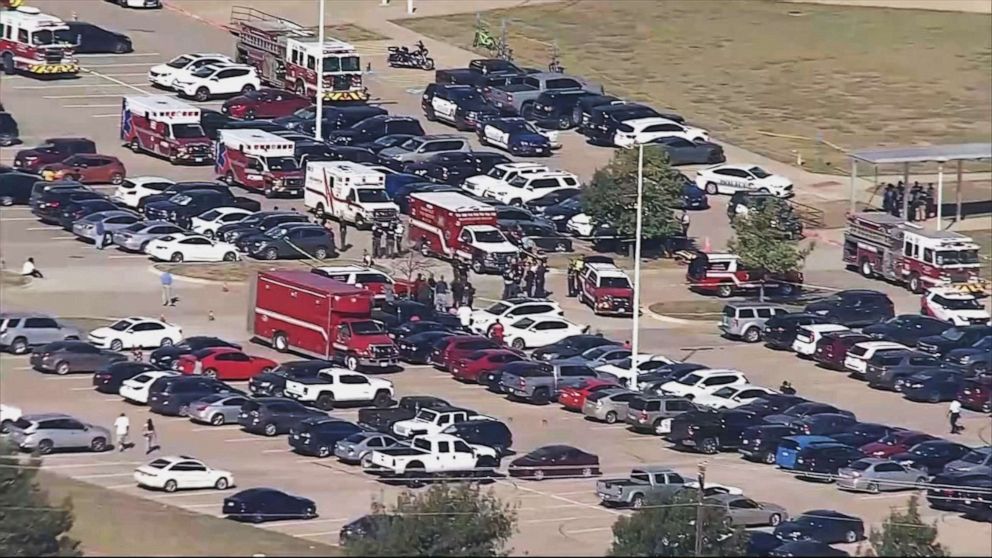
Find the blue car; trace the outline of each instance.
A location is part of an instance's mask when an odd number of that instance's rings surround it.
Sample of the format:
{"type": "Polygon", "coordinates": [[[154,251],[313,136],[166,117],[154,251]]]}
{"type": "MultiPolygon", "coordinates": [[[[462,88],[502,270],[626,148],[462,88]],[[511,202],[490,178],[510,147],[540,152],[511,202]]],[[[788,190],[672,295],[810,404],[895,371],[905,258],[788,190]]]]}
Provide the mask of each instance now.
{"type": "Polygon", "coordinates": [[[558,132],[547,132],[543,133],[525,119],[517,117],[492,119],[482,123],[477,128],[478,139],[482,145],[499,147],[515,155],[528,156],[550,156],[553,147],[550,135],[554,134],[555,140],[558,132]]]}
{"type": "Polygon", "coordinates": [[[682,195],[683,207],[686,209],[694,209],[701,210],[709,208],[708,197],[705,191],[689,180],[683,181],[682,195]]]}
{"type": "Polygon", "coordinates": [[[798,454],[803,450],[817,444],[836,443],[833,439],[827,436],[808,435],[804,436],[789,436],[782,438],[777,449],[775,462],[779,468],[791,470],[795,468],[798,454]]]}

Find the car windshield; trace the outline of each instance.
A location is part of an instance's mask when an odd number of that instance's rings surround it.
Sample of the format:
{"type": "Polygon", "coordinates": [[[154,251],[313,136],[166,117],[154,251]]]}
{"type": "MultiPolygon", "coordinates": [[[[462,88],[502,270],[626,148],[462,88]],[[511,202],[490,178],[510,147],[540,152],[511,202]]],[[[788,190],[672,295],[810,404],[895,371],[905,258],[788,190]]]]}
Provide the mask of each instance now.
{"type": "Polygon", "coordinates": [[[294,171],[299,170],[299,166],[293,157],[267,157],[266,161],[268,168],[272,171],[294,171]]]}
{"type": "Polygon", "coordinates": [[[163,469],[172,463],[171,461],[164,459],[157,459],[148,464],[149,467],[159,469],[163,469]]]}
{"type": "Polygon", "coordinates": [[[930,444],[921,444],[910,449],[909,453],[919,456],[925,457],[938,456],[945,452],[942,452],[943,446],[930,444]]]}
{"type": "Polygon", "coordinates": [[[358,198],[361,203],[383,203],[391,201],[390,200],[384,189],[360,189],[358,192],[358,198]]]}
{"type": "Polygon", "coordinates": [[[868,470],[872,465],[870,462],[864,461],[859,460],[852,463],[847,467],[854,470],[863,471],[868,470]]]}
{"type": "Polygon", "coordinates": [[[215,209],[214,210],[210,210],[200,215],[199,218],[206,221],[212,221],[216,219],[220,216],[221,212],[215,209]]]}
{"type": "Polygon", "coordinates": [[[952,328],[945,331],[940,336],[951,341],[956,341],[962,338],[965,334],[964,330],[956,328],[952,328]]]}
{"type": "Polygon", "coordinates": [[[755,166],[747,170],[756,177],[760,179],[766,178],[772,175],[760,167],[755,166]]]}
{"type": "Polygon", "coordinates": [[[962,461],[973,464],[983,464],[989,454],[986,451],[985,453],[975,450],[973,450],[961,458],[962,461]]]}
{"type": "Polygon", "coordinates": [[[905,439],[905,436],[897,433],[893,433],[887,435],[879,440],[879,443],[890,446],[902,443],[905,439]]]}
{"type": "Polygon", "coordinates": [[[188,205],[192,200],[190,196],[183,194],[178,194],[174,196],[168,201],[177,205],[184,206],[188,205]]]}
{"type": "Polygon", "coordinates": [[[176,138],[200,138],[205,137],[205,133],[199,124],[172,124],[173,136],[176,138]]]}
{"type": "Polygon", "coordinates": [[[490,230],[474,231],[474,237],[475,241],[481,243],[500,243],[505,242],[505,239],[499,231],[494,229],[495,230],[490,230]]]}
{"type": "Polygon", "coordinates": [[[976,264],[980,264],[978,250],[958,250],[956,251],[937,251],[935,257],[935,263],[939,265],[976,264]]]}
{"type": "Polygon", "coordinates": [[[323,58],[322,69],[323,72],[357,72],[361,70],[360,65],[360,58],[357,56],[332,56],[323,58]]]}
{"type": "Polygon", "coordinates": [[[275,227],[265,232],[264,236],[275,239],[281,238],[287,234],[288,229],[284,227],[275,227]]]}
{"type": "Polygon", "coordinates": [[[76,42],[76,38],[70,29],[60,29],[52,30],[44,29],[33,32],[31,39],[33,45],[50,45],[58,43],[66,43],[73,44],[76,42]]]}
{"type": "Polygon", "coordinates": [[[613,347],[601,346],[599,347],[595,347],[584,352],[582,356],[587,359],[593,360],[597,359],[606,354],[606,353],[616,349],[613,347]]]}
{"type": "Polygon", "coordinates": [[[128,329],[134,323],[128,320],[120,320],[109,326],[109,328],[115,331],[124,331],[128,329]]]}
{"type": "Polygon", "coordinates": [[[400,149],[401,148],[408,151],[415,151],[419,148],[424,144],[423,140],[416,138],[410,138],[400,145],[400,149]]]}
{"type": "Polygon", "coordinates": [[[526,186],[527,182],[527,178],[522,175],[518,175],[509,181],[508,184],[515,187],[522,187],[526,186]]]}
{"type": "Polygon", "coordinates": [[[429,422],[433,422],[438,416],[438,412],[428,409],[422,409],[417,413],[417,418],[429,422]]]}
{"type": "Polygon", "coordinates": [[[353,434],[345,438],[345,442],[355,443],[359,443],[364,441],[367,437],[366,433],[359,433],[353,434]]]}
{"type": "Polygon", "coordinates": [[[497,302],[484,310],[484,312],[494,315],[499,316],[503,315],[511,306],[502,302],[497,302]]]}
{"type": "Polygon", "coordinates": [[[371,321],[354,322],[350,324],[352,333],[359,335],[375,334],[382,333],[385,331],[381,325],[377,322],[369,320],[371,321]]]}
{"type": "Polygon", "coordinates": [[[481,102],[482,100],[479,94],[473,89],[471,90],[461,90],[451,91],[450,93],[452,100],[459,101],[476,101],[481,102]]]}
{"type": "Polygon", "coordinates": [[[183,56],[179,56],[173,59],[166,64],[167,66],[172,68],[181,69],[187,66],[193,59],[189,57],[184,55],[183,56]]]}
{"type": "Polygon", "coordinates": [[[945,298],[941,297],[941,300],[937,301],[938,303],[948,309],[955,310],[980,310],[984,308],[976,298],[967,298],[963,299],[953,298],[945,298]]]}
{"type": "Polygon", "coordinates": [[[695,385],[703,378],[697,374],[691,373],[676,380],[676,382],[680,384],[690,386],[695,385]]]}
{"type": "Polygon", "coordinates": [[[600,287],[607,288],[631,288],[631,285],[629,281],[626,277],[603,277],[600,281],[600,287]]]}

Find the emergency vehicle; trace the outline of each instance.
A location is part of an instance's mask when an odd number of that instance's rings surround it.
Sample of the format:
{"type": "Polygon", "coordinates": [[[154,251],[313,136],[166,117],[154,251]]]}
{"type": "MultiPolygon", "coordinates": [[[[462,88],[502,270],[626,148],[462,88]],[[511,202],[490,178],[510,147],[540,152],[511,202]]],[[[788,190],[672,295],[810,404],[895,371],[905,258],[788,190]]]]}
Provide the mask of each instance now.
{"type": "Polygon", "coordinates": [[[0,10],[0,62],[5,73],[11,75],[18,71],[40,75],[73,75],[79,72],[78,60],[73,56],[78,41],[67,24],[57,17],[42,13],[36,7],[21,6],[14,10],[0,10]]]}
{"type": "Polygon", "coordinates": [[[608,315],[631,316],[633,312],[633,289],[631,281],[625,272],[613,264],[605,263],[586,263],[582,268],[580,275],[581,288],[580,293],[580,300],[591,307],[596,315],[608,315]]]}
{"type": "Polygon", "coordinates": [[[291,90],[302,96],[315,98],[317,90],[317,69],[319,60],[324,86],[323,96],[325,101],[365,101],[370,97],[363,84],[361,61],[354,45],[331,38],[325,38],[322,48],[313,29],[304,27],[294,22],[250,8],[236,7],[232,11],[231,27],[236,37],[236,58],[238,62],[252,65],[256,68],[263,83],[275,87],[291,90]]]}
{"type": "Polygon", "coordinates": [[[893,282],[906,285],[911,291],[918,294],[930,287],[970,283],[985,288],[979,279],[980,262],[978,253],[980,247],[970,237],[951,231],[931,231],[897,217],[882,212],[863,212],[849,215],[844,241],[843,260],[848,266],[857,267],[865,278],[880,277],[893,282]]]}
{"type": "Polygon", "coordinates": [[[302,195],[304,176],[294,157],[294,142],[267,132],[255,129],[245,129],[227,130],[221,129],[216,145],[215,171],[229,186],[240,185],[249,190],[261,190],[266,197],[273,197],[279,194],[302,195]]]}
{"type": "Polygon", "coordinates": [[[745,268],[737,255],[724,253],[700,253],[690,261],[687,272],[687,280],[690,290],[706,294],[716,294],[723,299],[739,293],[763,289],[776,289],[781,295],[790,295],[800,290],[804,277],[798,272],[779,274],[768,273],[758,270],[745,268]]]}
{"type": "Polygon", "coordinates": [[[122,104],[120,138],[134,153],[144,151],[166,157],[173,165],[181,162],[190,163],[208,163],[213,162],[212,142],[206,135],[200,124],[201,110],[174,98],[163,96],[126,96],[122,104]]]}
{"type": "Polygon", "coordinates": [[[966,288],[950,287],[935,287],[927,290],[921,297],[921,313],[951,323],[956,326],[981,325],[990,323],[990,313],[979,300],[983,295],[972,291],[966,288]]]}
{"type": "Polygon", "coordinates": [[[386,175],[363,165],[347,161],[311,162],[307,164],[304,197],[304,205],[319,217],[329,216],[341,221],[352,223],[358,228],[366,228],[373,223],[392,224],[398,219],[399,209],[386,193],[385,184],[386,175]]]}
{"type": "Polygon", "coordinates": [[[489,271],[502,272],[519,258],[519,250],[505,238],[501,231],[496,227],[497,215],[493,207],[456,192],[424,192],[410,194],[409,240],[412,246],[417,247],[424,256],[437,255],[447,259],[458,260],[470,265],[473,271],[480,274],[489,271]]]}

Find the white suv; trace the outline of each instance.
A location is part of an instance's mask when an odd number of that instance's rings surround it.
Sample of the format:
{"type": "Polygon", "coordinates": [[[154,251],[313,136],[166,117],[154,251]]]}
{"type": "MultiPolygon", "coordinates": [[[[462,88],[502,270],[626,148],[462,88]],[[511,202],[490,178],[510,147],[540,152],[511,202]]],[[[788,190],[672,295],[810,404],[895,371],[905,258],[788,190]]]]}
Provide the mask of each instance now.
{"type": "Polygon", "coordinates": [[[656,117],[627,120],[622,122],[615,132],[613,142],[617,147],[626,148],[645,143],[658,138],[673,137],[681,138],[695,143],[709,140],[708,133],[703,129],[686,126],[664,118],[656,117]]]}
{"type": "Polygon", "coordinates": [[[123,181],[121,185],[117,187],[111,197],[112,200],[133,208],[137,209],[141,199],[151,195],[161,194],[165,189],[174,184],[173,180],[166,178],[154,176],[140,176],[138,177],[130,177],[123,181]]]}
{"type": "Polygon", "coordinates": [[[464,180],[461,188],[474,195],[487,196],[492,191],[498,191],[508,187],[508,182],[521,175],[550,171],[549,167],[537,163],[521,162],[496,164],[486,174],[470,177],[464,180]]]}
{"type": "Polygon", "coordinates": [[[550,170],[539,172],[523,174],[516,177],[507,182],[496,184],[485,195],[501,202],[513,205],[520,205],[538,198],[550,192],[567,188],[572,189],[580,187],[580,182],[577,176],[565,171],[550,170]]]}
{"type": "Polygon", "coordinates": [[[233,64],[232,60],[226,55],[214,53],[192,53],[178,56],[166,63],[153,66],[148,73],[148,79],[154,85],[169,89],[173,89],[174,80],[178,78],[188,78],[191,73],[206,65],[215,64],[233,64]]]}
{"type": "Polygon", "coordinates": [[[812,324],[798,327],[796,336],[791,347],[794,352],[801,357],[811,357],[816,351],[816,346],[819,341],[825,334],[846,331],[851,331],[847,327],[837,324],[812,324]]]}
{"type": "Polygon", "coordinates": [[[198,101],[203,102],[218,96],[227,96],[254,91],[261,87],[260,80],[254,67],[246,65],[239,65],[227,64],[225,65],[205,65],[186,77],[176,78],[174,86],[181,96],[190,97],[198,101]]]}
{"type": "Polygon", "coordinates": [[[725,386],[742,385],[750,383],[745,375],[739,371],[723,369],[697,370],[685,375],[678,379],[664,383],[659,388],[667,394],[685,397],[691,399],[703,395],[712,393],[725,386]]]}
{"type": "Polygon", "coordinates": [[[498,319],[505,326],[524,317],[534,318],[539,317],[556,317],[563,316],[564,312],[557,302],[541,299],[515,298],[496,302],[487,308],[472,312],[470,329],[478,333],[488,335],[489,329],[498,319]]]}
{"type": "Polygon", "coordinates": [[[887,341],[867,341],[858,343],[849,349],[845,357],[844,364],[845,368],[853,372],[854,374],[863,376],[867,370],[867,362],[879,352],[908,350],[910,348],[901,344],[887,341]]]}

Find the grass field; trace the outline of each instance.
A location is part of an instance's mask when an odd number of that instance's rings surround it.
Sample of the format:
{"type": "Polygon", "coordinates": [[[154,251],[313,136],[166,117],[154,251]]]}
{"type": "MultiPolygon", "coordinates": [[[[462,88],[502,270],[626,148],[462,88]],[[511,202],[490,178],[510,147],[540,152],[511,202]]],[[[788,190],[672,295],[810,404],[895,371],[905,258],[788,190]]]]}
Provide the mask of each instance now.
{"type": "MultiPolygon", "coordinates": [[[[992,130],[992,18],[984,15],[877,8],[859,8],[757,1],[655,0],[572,0],[559,3],[482,13],[482,18],[498,36],[501,20],[506,19],[510,44],[518,61],[542,68],[550,61],[551,43],[557,41],[565,70],[602,82],[608,92],[677,111],[722,139],[783,161],[795,162],[797,149],[812,170],[847,172],[844,154],[815,140],[819,138],[845,149],[879,145],[989,141],[992,130]]],[[[397,20],[398,24],[468,49],[471,45],[476,15],[466,14],[445,17],[397,20]]]]}
{"type": "Polygon", "coordinates": [[[339,25],[329,25],[325,27],[325,32],[328,37],[333,37],[339,40],[352,43],[361,42],[385,40],[389,38],[371,30],[352,24],[341,24],[339,25]]]}
{"type": "Polygon", "coordinates": [[[38,477],[42,487],[48,491],[52,502],[58,502],[67,496],[72,498],[75,520],[70,535],[81,541],[86,556],[250,556],[256,554],[271,556],[336,556],[341,554],[338,548],[206,515],[199,514],[48,473],[43,473],[38,477]]]}

